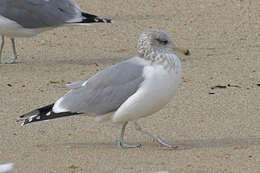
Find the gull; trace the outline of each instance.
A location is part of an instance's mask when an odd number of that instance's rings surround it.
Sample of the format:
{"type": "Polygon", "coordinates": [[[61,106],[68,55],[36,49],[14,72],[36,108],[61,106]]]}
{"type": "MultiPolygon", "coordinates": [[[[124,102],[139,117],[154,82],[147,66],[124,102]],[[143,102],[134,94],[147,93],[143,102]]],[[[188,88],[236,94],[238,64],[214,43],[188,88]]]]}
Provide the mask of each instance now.
{"type": "Polygon", "coordinates": [[[17,58],[17,54],[15,44],[15,37],[29,37],[34,36],[42,32],[61,26],[84,25],[88,25],[91,23],[111,23],[113,20],[98,17],[98,16],[82,12],[80,8],[76,3],[71,0],[0,0],[0,34],[2,38],[0,49],[0,64],[9,64],[14,63],[17,58]],[[5,42],[5,36],[10,38],[11,40],[13,52],[13,57],[5,62],[1,61],[1,57],[3,50],[5,42]]]}
{"type": "Polygon", "coordinates": [[[7,163],[5,164],[0,164],[0,173],[6,173],[12,170],[14,166],[14,163],[7,163]]]}
{"type": "Polygon", "coordinates": [[[166,104],[170,102],[181,80],[181,63],[179,59],[173,51],[177,51],[186,55],[190,54],[189,50],[177,47],[166,32],[159,30],[148,30],[141,34],[137,44],[137,55],[127,60],[112,66],[98,73],[86,81],[78,81],[67,85],[71,90],[54,103],[34,110],[26,114],[20,116],[20,120],[23,120],[23,125],[34,122],[81,114],[87,114],[94,117],[96,121],[110,121],[122,125],[122,127],[119,144],[122,148],[132,148],[139,147],[141,144],[128,144],[124,142],[125,129],[129,121],[133,121],[137,130],[151,137],[158,142],[168,147],[175,148],[163,139],[145,130],[137,123],[137,119],[151,115],[163,108],[166,104]]]}

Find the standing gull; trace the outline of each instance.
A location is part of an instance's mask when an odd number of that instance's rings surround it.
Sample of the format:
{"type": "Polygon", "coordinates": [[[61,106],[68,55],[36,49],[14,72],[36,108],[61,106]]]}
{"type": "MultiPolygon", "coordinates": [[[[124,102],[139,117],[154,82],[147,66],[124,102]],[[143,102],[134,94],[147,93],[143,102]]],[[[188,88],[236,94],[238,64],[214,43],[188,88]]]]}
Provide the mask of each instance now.
{"type": "Polygon", "coordinates": [[[121,147],[139,147],[139,145],[128,144],[124,142],[124,135],[126,126],[129,121],[134,121],[136,130],[148,135],[162,144],[169,147],[174,147],[158,136],[153,135],[149,132],[142,129],[136,120],[140,118],[148,116],[162,109],[172,98],[181,80],[181,63],[179,59],[174,53],[176,50],[188,56],[189,50],[178,48],[169,37],[167,33],[159,30],[148,30],[141,35],[138,41],[137,48],[137,56],[112,66],[98,73],[86,81],[78,81],[68,85],[71,90],[53,104],[34,110],[19,117],[25,119],[22,125],[39,121],[80,114],[86,114],[94,116],[96,121],[104,121],[109,120],[113,122],[122,124],[121,134],[119,143],[121,147]]]}
{"type": "Polygon", "coordinates": [[[14,37],[29,37],[34,36],[44,31],[57,27],[61,26],[82,25],[87,25],[90,23],[111,23],[112,21],[108,19],[104,19],[88,13],[82,12],[80,8],[76,3],[71,0],[0,0],[0,35],[2,35],[2,39],[0,47],[0,64],[9,64],[13,63],[17,58],[17,56],[14,37]],[[5,40],[4,39],[5,35],[6,36],[11,38],[13,53],[13,57],[5,62],[1,62],[1,57],[3,50],[5,40]]]}

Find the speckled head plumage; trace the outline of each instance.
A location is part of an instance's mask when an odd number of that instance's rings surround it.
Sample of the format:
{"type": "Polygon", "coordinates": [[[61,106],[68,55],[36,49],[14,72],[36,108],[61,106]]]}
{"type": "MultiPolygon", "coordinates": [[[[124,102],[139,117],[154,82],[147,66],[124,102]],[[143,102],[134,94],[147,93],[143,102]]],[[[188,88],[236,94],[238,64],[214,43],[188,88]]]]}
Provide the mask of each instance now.
{"type": "Polygon", "coordinates": [[[140,35],[137,45],[137,52],[139,56],[144,58],[146,59],[150,59],[152,55],[153,56],[157,56],[154,54],[167,53],[173,53],[173,50],[179,51],[184,54],[187,55],[189,55],[189,50],[180,48],[177,47],[175,43],[171,40],[170,36],[165,32],[161,30],[147,30],[140,35]]]}
{"type": "Polygon", "coordinates": [[[137,53],[141,56],[143,57],[148,56],[153,53],[159,53],[164,51],[170,51],[172,52],[173,47],[176,47],[167,33],[163,31],[159,30],[148,30],[146,31],[140,35],[137,45],[137,53]]]}

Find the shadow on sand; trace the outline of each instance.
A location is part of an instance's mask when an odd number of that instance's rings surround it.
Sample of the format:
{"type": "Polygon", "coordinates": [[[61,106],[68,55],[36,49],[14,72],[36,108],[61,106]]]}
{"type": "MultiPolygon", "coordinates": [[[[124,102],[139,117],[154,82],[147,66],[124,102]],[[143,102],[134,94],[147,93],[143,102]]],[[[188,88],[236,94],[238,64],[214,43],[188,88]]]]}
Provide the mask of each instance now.
{"type": "MultiPolygon", "coordinates": [[[[203,149],[204,148],[221,148],[234,147],[238,148],[245,149],[251,146],[259,146],[260,144],[260,138],[258,137],[247,137],[243,138],[230,138],[212,139],[182,140],[177,140],[170,143],[178,146],[178,148],[174,150],[187,150],[199,148],[203,149]]],[[[85,143],[70,143],[56,144],[60,146],[64,146],[70,148],[87,148],[92,147],[113,148],[118,148],[118,146],[116,142],[110,143],[96,143],[87,142],[85,143]]],[[[135,142],[137,143],[141,143],[143,148],[144,147],[151,147],[153,148],[158,147],[159,144],[155,142],[135,142]]],[[[168,148],[162,147],[166,150],[168,148]]],[[[129,143],[134,143],[130,141],[129,141],[129,143]]]]}

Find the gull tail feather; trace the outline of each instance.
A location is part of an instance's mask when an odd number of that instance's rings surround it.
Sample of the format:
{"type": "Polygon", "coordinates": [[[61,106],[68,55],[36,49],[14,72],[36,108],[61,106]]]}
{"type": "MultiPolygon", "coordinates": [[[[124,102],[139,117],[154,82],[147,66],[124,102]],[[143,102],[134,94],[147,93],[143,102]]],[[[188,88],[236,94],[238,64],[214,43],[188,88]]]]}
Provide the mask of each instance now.
{"type": "Polygon", "coordinates": [[[22,126],[27,124],[30,123],[34,122],[47,120],[59,118],[67,116],[70,116],[74,115],[79,114],[81,113],[68,112],[54,113],[52,110],[54,104],[50,104],[50,105],[45,106],[34,110],[28,113],[24,114],[20,116],[20,120],[22,120],[23,121],[22,126]]]}

